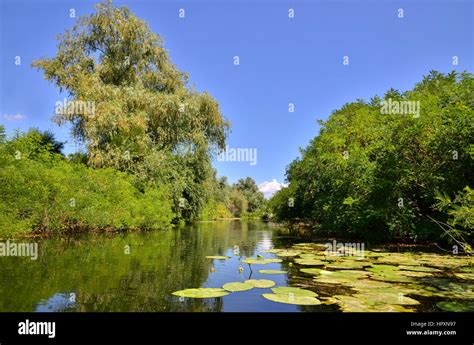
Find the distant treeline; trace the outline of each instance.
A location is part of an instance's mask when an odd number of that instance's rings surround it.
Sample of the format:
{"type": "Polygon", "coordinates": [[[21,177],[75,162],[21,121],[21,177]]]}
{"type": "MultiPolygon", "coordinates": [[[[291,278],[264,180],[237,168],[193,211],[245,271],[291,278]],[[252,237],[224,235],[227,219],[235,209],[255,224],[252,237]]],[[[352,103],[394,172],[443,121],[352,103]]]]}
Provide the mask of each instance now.
{"type": "Polygon", "coordinates": [[[447,75],[433,71],[410,91],[402,93],[391,88],[382,98],[376,96],[368,102],[361,100],[347,104],[332,113],[327,122],[320,121],[321,131],[287,168],[286,177],[290,185],[277,193],[269,202],[274,218],[281,221],[309,223],[318,234],[378,240],[406,239],[415,240],[447,240],[465,246],[473,241],[474,215],[474,162],[474,82],[472,74],[451,72],[447,75]]]}

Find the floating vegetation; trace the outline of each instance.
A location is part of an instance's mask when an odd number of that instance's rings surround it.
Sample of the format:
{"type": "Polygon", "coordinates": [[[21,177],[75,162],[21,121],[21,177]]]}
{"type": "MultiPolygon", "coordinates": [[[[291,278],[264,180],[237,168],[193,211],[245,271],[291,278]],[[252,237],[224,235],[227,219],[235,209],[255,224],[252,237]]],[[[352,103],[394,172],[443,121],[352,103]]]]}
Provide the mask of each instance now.
{"type": "Polygon", "coordinates": [[[258,279],[260,280],[254,279],[249,279],[251,280],[246,280],[245,283],[251,285],[256,288],[270,288],[274,286],[275,286],[275,282],[271,280],[263,279],[258,279]]]}
{"type": "Polygon", "coordinates": [[[187,289],[174,292],[172,294],[179,297],[194,298],[213,298],[226,296],[230,293],[220,288],[196,288],[194,289],[187,289]]]}
{"type": "Polygon", "coordinates": [[[320,274],[322,270],[317,268],[304,268],[300,269],[301,272],[313,275],[318,275],[320,274]]]}
{"type": "Polygon", "coordinates": [[[404,270],[420,272],[442,272],[440,269],[423,266],[412,266],[398,265],[399,269],[404,270]]]}
{"type": "Polygon", "coordinates": [[[368,289],[381,288],[388,288],[393,286],[393,284],[380,281],[365,279],[358,279],[350,282],[348,285],[352,288],[356,290],[360,290],[363,291],[368,289]]]}
{"type": "Polygon", "coordinates": [[[445,302],[441,302],[437,303],[437,307],[441,309],[442,310],[450,312],[473,312],[474,310],[474,302],[467,302],[447,301],[443,301],[445,302]]]}
{"type": "Polygon", "coordinates": [[[262,274],[284,274],[288,273],[287,271],[279,270],[259,270],[258,272],[262,274]]]}
{"type": "Polygon", "coordinates": [[[297,256],[302,252],[298,251],[288,250],[283,250],[285,251],[281,251],[275,254],[278,256],[281,257],[292,257],[297,256]]]}
{"type": "Polygon", "coordinates": [[[462,279],[467,280],[474,280],[474,273],[454,273],[455,276],[462,279]]]}
{"type": "Polygon", "coordinates": [[[348,270],[342,271],[329,271],[321,270],[320,275],[313,278],[313,280],[320,283],[339,284],[350,285],[355,279],[365,278],[369,276],[369,272],[363,271],[352,271],[348,270]]]}
{"type": "Polygon", "coordinates": [[[419,302],[409,297],[405,296],[400,290],[391,288],[378,288],[359,292],[353,296],[362,300],[380,303],[395,305],[418,305],[419,302]]]}
{"type": "Polygon", "coordinates": [[[282,260],[278,259],[271,259],[253,258],[249,258],[242,261],[248,264],[259,265],[282,262],[282,260]]]}
{"type": "Polygon", "coordinates": [[[210,259],[225,260],[231,258],[228,256],[206,256],[206,258],[210,259]]]}
{"type": "Polygon", "coordinates": [[[320,305],[321,303],[319,300],[314,297],[303,296],[299,296],[289,293],[291,294],[263,294],[262,296],[267,299],[274,302],[287,304],[300,305],[320,305]]]}
{"type": "Polygon", "coordinates": [[[412,278],[399,273],[400,269],[396,266],[386,265],[375,265],[367,269],[368,271],[373,272],[372,279],[377,280],[395,282],[401,282],[399,283],[409,282],[413,281],[412,278]]]}
{"type": "Polygon", "coordinates": [[[410,277],[422,277],[433,276],[433,274],[431,273],[426,272],[412,271],[400,271],[399,274],[402,275],[410,277]]]}
{"type": "MultiPolygon", "coordinates": [[[[343,312],[413,312],[420,304],[416,297],[451,299],[439,302],[435,305],[442,311],[474,311],[474,269],[470,258],[426,253],[402,252],[366,251],[360,256],[349,256],[336,252],[331,255],[326,255],[324,244],[301,243],[295,245],[290,249],[268,249],[260,252],[273,254],[281,258],[266,258],[259,254],[252,258],[248,258],[242,261],[251,265],[281,263],[283,258],[290,258],[289,266],[300,265],[299,272],[310,276],[301,275],[293,278],[301,279],[300,287],[281,286],[275,287],[275,281],[263,279],[250,279],[243,282],[231,282],[223,285],[223,289],[192,289],[179,291],[173,294],[177,296],[200,298],[222,297],[230,292],[245,291],[254,288],[271,288],[272,292],[261,295],[266,299],[278,303],[301,305],[337,304],[343,312]],[[301,287],[317,286],[322,283],[321,289],[334,289],[336,295],[319,297],[317,293],[301,287]]],[[[287,270],[275,269],[259,269],[259,274],[288,274],[287,270]]],[[[225,256],[207,256],[212,259],[225,259],[230,258],[225,256]]]]}
{"type": "Polygon", "coordinates": [[[296,296],[317,297],[318,296],[315,292],[296,287],[277,287],[271,289],[274,294],[281,294],[288,295],[292,294],[296,296]]]}
{"type": "Polygon", "coordinates": [[[409,312],[414,310],[405,308],[404,306],[396,304],[387,304],[382,302],[372,301],[366,299],[362,299],[357,295],[353,296],[341,295],[335,295],[332,301],[336,300],[338,304],[344,312],[409,312]]]}
{"type": "Polygon", "coordinates": [[[327,264],[327,262],[324,262],[320,260],[311,258],[302,258],[300,259],[295,259],[295,262],[301,265],[310,266],[323,266],[327,264]]]}
{"type": "Polygon", "coordinates": [[[361,269],[365,267],[370,267],[372,263],[366,261],[362,262],[356,261],[350,261],[346,262],[342,261],[340,262],[336,262],[328,265],[325,267],[332,269],[337,269],[335,270],[342,269],[361,269]]]}
{"type": "Polygon", "coordinates": [[[230,292],[237,292],[249,290],[253,288],[254,286],[250,284],[246,283],[238,282],[230,282],[232,283],[227,283],[223,285],[223,289],[230,292]]]}

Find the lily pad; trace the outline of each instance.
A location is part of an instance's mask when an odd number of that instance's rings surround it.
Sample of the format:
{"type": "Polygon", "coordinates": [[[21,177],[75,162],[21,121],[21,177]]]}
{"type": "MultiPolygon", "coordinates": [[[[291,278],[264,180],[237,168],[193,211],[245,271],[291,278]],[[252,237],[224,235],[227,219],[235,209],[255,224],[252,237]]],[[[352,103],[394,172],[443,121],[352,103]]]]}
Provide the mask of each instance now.
{"type": "Polygon", "coordinates": [[[354,296],[341,295],[337,295],[333,297],[340,302],[338,303],[344,312],[408,312],[413,311],[400,305],[392,305],[379,302],[364,300],[354,296]]]}
{"type": "Polygon", "coordinates": [[[225,260],[231,258],[228,256],[206,256],[206,258],[210,259],[225,260]]]}
{"type": "Polygon", "coordinates": [[[288,271],[278,270],[259,270],[259,273],[264,274],[286,274],[287,272],[288,271]]]}
{"type": "Polygon", "coordinates": [[[272,263],[277,262],[281,262],[281,260],[279,261],[274,261],[280,259],[267,259],[253,258],[249,258],[242,261],[248,264],[260,265],[272,263]]]}
{"type": "Polygon", "coordinates": [[[197,288],[193,289],[187,289],[174,292],[172,294],[179,297],[196,298],[212,298],[221,297],[225,296],[229,294],[228,292],[220,288],[197,288]]]}
{"type": "Polygon", "coordinates": [[[223,285],[223,289],[227,291],[233,292],[237,292],[249,290],[253,288],[254,286],[250,284],[246,283],[238,282],[230,282],[232,283],[227,283],[223,285]]]}
{"type": "Polygon", "coordinates": [[[265,259],[265,260],[271,263],[279,263],[283,261],[282,259],[274,258],[269,258],[265,259]]]}
{"type": "Polygon", "coordinates": [[[467,280],[474,280],[474,273],[454,273],[455,276],[462,279],[467,280]]]}
{"type": "Polygon", "coordinates": [[[267,250],[263,250],[260,252],[265,253],[277,253],[283,250],[281,249],[271,249],[267,250]]]}
{"type": "Polygon", "coordinates": [[[410,277],[400,274],[399,267],[390,265],[375,265],[367,269],[368,271],[373,272],[372,279],[377,280],[393,282],[397,282],[401,283],[414,281],[410,277]]]}
{"type": "Polygon", "coordinates": [[[313,278],[313,280],[320,283],[337,284],[350,285],[354,281],[358,279],[365,278],[369,276],[369,272],[363,271],[350,270],[340,271],[329,271],[321,270],[320,275],[313,278]]]}
{"type": "Polygon", "coordinates": [[[348,270],[357,269],[362,269],[362,268],[371,266],[370,262],[349,261],[347,262],[335,262],[326,266],[328,268],[339,270],[340,269],[350,269],[348,270]]]}
{"type": "Polygon", "coordinates": [[[400,264],[399,269],[403,270],[419,272],[440,272],[442,271],[436,268],[435,268],[423,266],[413,266],[401,265],[400,264]]]}
{"type": "Polygon", "coordinates": [[[314,297],[303,296],[299,296],[288,294],[263,294],[262,296],[267,299],[274,302],[287,304],[300,305],[320,305],[321,303],[319,300],[314,297]]]}
{"type": "Polygon", "coordinates": [[[318,275],[320,274],[322,270],[317,268],[304,268],[300,269],[301,272],[313,275],[318,275]]]}
{"type": "Polygon", "coordinates": [[[465,302],[447,301],[443,301],[445,302],[441,302],[437,303],[437,306],[441,309],[445,311],[452,312],[470,312],[474,311],[474,302],[465,302]]]}
{"type": "Polygon", "coordinates": [[[365,291],[360,292],[357,294],[353,296],[361,299],[372,302],[377,302],[394,305],[418,305],[419,302],[409,297],[395,289],[390,289],[380,288],[378,289],[373,289],[365,291]]]}
{"type": "Polygon", "coordinates": [[[277,288],[272,288],[272,292],[275,294],[282,294],[287,295],[292,294],[295,296],[299,296],[316,297],[318,296],[315,292],[296,287],[275,287],[277,288]]]}
{"type": "Polygon", "coordinates": [[[260,280],[253,279],[249,279],[251,280],[246,280],[245,283],[251,285],[256,288],[270,288],[274,286],[275,286],[275,282],[270,280],[264,279],[258,279],[260,280]]]}
{"type": "Polygon", "coordinates": [[[423,277],[432,276],[433,274],[428,272],[410,271],[399,271],[399,274],[402,275],[410,277],[423,277]]]}
{"type": "Polygon", "coordinates": [[[392,286],[392,284],[380,281],[371,280],[367,279],[358,279],[353,281],[348,284],[347,285],[356,290],[363,291],[370,289],[384,288],[388,288],[392,286]]]}
{"type": "Polygon", "coordinates": [[[275,254],[278,256],[281,257],[292,257],[297,256],[302,252],[298,251],[286,250],[285,251],[281,251],[275,254]]]}
{"type": "Polygon", "coordinates": [[[323,266],[327,264],[326,262],[321,261],[317,259],[309,258],[299,258],[301,259],[296,259],[295,262],[301,265],[310,266],[323,266]]]}

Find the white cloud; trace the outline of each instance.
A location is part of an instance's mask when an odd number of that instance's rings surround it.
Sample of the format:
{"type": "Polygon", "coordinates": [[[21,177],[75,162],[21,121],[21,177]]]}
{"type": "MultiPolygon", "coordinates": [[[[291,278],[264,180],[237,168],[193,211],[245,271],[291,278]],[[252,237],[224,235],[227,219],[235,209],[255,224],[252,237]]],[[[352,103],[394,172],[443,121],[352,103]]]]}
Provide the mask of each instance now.
{"type": "Polygon", "coordinates": [[[259,191],[261,191],[267,199],[269,198],[278,191],[288,186],[288,185],[284,183],[280,183],[275,179],[274,179],[270,182],[266,181],[258,185],[259,191]]]}
{"type": "Polygon", "coordinates": [[[26,117],[25,115],[18,113],[13,115],[7,114],[3,114],[3,118],[6,120],[11,121],[20,121],[25,119],[26,117]]]}

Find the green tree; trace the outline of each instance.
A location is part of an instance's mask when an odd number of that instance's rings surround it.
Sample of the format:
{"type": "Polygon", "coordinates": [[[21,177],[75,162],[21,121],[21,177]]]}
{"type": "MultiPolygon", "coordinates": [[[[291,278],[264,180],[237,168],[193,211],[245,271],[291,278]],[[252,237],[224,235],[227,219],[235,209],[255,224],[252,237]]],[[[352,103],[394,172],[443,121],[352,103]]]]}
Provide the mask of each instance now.
{"type": "Polygon", "coordinates": [[[420,239],[439,239],[443,232],[430,221],[430,217],[445,222],[450,216],[435,207],[437,193],[446,194],[453,198],[468,185],[472,188],[474,165],[469,153],[474,137],[474,77],[468,73],[454,73],[444,74],[433,71],[411,90],[404,93],[391,89],[381,98],[376,96],[368,103],[361,100],[347,104],[332,113],[328,120],[320,123],[320,132],[302,152],[301,157],[289,165],[286,176],[290,186],[276,194],[271,203],[273,211],[278,219],[292,221],[300,219],[314,224],[318,232],[373,239],[405,238],[420,239]],[[414,102],[419,104],[418,113],[384,113],[381,107],[388,102],[414,102]],[[294,206],[289,208],[286,204],[289,197],[294,198],[294,206]]]}
{"type": "Polygon", "coordinates": [[[127,7],[113,7],[110,2],[96,4],[97,13],[78,18],[74,28],[60,36],[57,54],[54,58],[46,58],[35,61],[32,65],[43,71],[46,79],[52,82],[61,90],[67,91],[70,103],[77,106],[57,107],[54,119],[58,124],[71,123],[74,138],[84,142],[87,148],[89,164],[96,167],[107,166],[133,172],[144,183],[149,182],[171,184],[176,210],[186,219],[196,218],[206,199],[202,185],[212,172],[211,155],[225,146],[226,135],[229,124],[221,115],[218,104],[207,92],[199,93],[187,85],[187,75],[179,71],[171,62],[160,36],[152,32],[146,23],[133,15],[127,7]],[[181,208],[179,201],[183,196],[187,201],[186,208],[181,208]]]}

